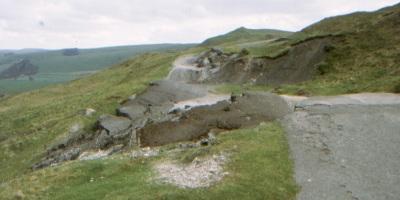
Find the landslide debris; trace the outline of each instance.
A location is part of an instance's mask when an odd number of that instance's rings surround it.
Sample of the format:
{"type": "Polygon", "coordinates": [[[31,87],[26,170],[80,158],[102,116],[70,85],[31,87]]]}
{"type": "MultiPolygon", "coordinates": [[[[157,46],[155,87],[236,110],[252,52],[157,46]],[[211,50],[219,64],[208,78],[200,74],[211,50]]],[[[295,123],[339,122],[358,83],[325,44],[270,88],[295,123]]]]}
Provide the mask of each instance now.
{"type": "Polygon", "coordinates": [[[278,96],[273,94],[261,93],[248,93],[238,96],[232,96],[230,100],[226,101],[221,101],[213,105],[196,107],[187,111],[175,113],[173,120],[150,124],[144,127],[140,131],[140,138],[142,146],[157,146],[164,145],[169,143],[187,140],[198,140],[208,135],[209,132],[214,129],[227,130],[232,130],[259,124],[264,121],[274,121],[279,118],[283,117],[290,112],[290,109],[285,101],[278,96]]]}
{"type": "Polygon", "coordinates": [[[325,46],[340,41],[335,37],[324,37],[307,41],[294,46],[287,54],[277,58],[245,58],[249,52],[245,49],[238,53],[226,53],[219,49],[213,48],[201,54],[183,56],[174,62],[175,67],[166,79],[151,82],[145,92],[131,97],[117,111],[116,116],[102,115],[99,120],[94,133],[82,133],[48,149],[48,155],[31,168],[34,170],[60,162],[76,159],[83,155],[90,157],[104,156],[127,147],[138,146],[158,146],[185,140],[199,140],[206,137],[211,130],[232,130],[252,126],[264,121],[273,121],[284,116],[290,112],[287,102],[277,95],[264,93],[247,93],[224,98],[218,97],[211,93],[212,88],[211,84],[229,83],[238,84],[268,84],[277,85],[301,82],[310,79],[316,71],[316,65],[326,58],[325,46]],[[182,107],[181,103],[196,100],[201,103],[187,104],[182,107]],[[100,149],[103,153],[90,156],[89,153],[100,149]],[[203,103],[208,98],[216,98],[214,102],[203,103]]]}
{"type": "Polygon", "coordinates": [[[205,67],[206,78],[200,80],[205,83],[220,84],[224,83],[235,84],[268,84],[278,86],[285,84],[294,84],[306,81],[316,75],[319,64],[326,60],[329,51],[329,47],[342,41],[341,36],[326,36],[328,37],[315,38],[295,45],[288,51],[282,55],[275,58],[269,57],[243,58],[248,52],[245,48],[239,54],[226,54],[219,50],[212,49],[201,56],[197,62],[199,67],[205,67]]]}
{"type": "Polygon", "coordinates": [[[132,120],[126,117],[121,117],[105,115],[101,116],[98,125],[98,129],[95,134],[81,134],[54,146],[48,150],[48,156],[44,158],[31,168],[35,170],[60,162],[77,159],[80,157],[87,159],[88,157],[97,158],[102,156],[106,156],[125,147],[140,146],[138,147],[155,146],[159,146],[175,142],[193,140],[209,139],[208,135],[213,132],[220,132],[224,130],[232,130],[256,125],[262,122],[269,121],[274,121],[279,118],[282,118],[291,111],[286,101],[276,95],[268,93],[246,93],[242,95],[232,95],[229,100],[224,100],[212,105],[207,105],[195,107],[187,110],[172,110],[164,115],[148,113],[144,112],[141,119],[132,120]],[[93,150],[98,148],[99,152],[93,150]]]}

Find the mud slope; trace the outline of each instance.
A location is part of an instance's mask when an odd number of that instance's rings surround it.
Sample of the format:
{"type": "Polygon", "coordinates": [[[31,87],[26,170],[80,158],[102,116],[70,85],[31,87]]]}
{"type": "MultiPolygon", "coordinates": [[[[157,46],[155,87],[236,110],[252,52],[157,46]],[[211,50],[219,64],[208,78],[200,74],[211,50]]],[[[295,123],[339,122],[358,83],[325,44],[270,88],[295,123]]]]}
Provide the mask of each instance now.
{"type": "Polygon", "coordinates": [[[400,195],[400,145],[400,95],[390,94],[358,94],[330,97],[317,97],[304,100],[297,104],[295,112],[286,116],[282,122],[286,128],[288,139],[295,164],[295,180],[302,188],[297,197],[300,200],[327,199],[347,199],[351,200],[358,199],[399,199],[400,195]]]}
{"type": "Polygon", "coordinates": [[[149,124],[140,130],[141,146],[157,146],[179,141],[192,140],[203,138],[207,139],[209,133],[214,132],[219,132],[225,130],[232,130],[257,125],[261,122],[273,121],[283,117],[290,112],[289,107],[285,101],[277,95],[264,93],[247,93],[237,96],[233,96],[228,100],[220,101],[213,105],[196,107],[187,111],[177,111],[173,120],[157,123],[149,124]]]}
{"type": "Polygon", "coordinates": [[[328,52],[327,46],[341,41],[341,37],[324,37],[322,38],[316,38],[294,45],[290,50],[279,57],[275,58],[266,57],[252,58],[241,58],[241,56],[245,55],[247,51],[242,51],[239,55],[233,56],[226,54],[211,51],[202,56],[198,62],[201,67],[205,66],[205,67],[210,69],[208,79],[202,82],[218,84],[223,83],[241,84],[245,83],[256,84],[269,84],[277,86],[284,84],[293,84],[302,82],[311,79],[316,73],[317,65],[326,59],[328,52]],[[232,56],[227,60],[228,56],[232,56]]]}

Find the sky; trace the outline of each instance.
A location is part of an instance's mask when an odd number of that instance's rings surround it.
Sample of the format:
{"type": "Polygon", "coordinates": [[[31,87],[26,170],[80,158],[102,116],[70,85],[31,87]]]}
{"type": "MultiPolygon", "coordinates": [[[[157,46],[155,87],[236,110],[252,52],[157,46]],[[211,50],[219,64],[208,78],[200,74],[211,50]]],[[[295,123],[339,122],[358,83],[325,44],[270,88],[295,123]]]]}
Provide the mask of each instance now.
{"type": "Polygon", "coordinates": [[[240,27],[256,29],[266,28],[293,31],[298,31],[327,17],[345,14],[357,11],[372,11],[398,3],[397,0],[298,0],[0,0],[0,49],[42,48],[47,49],[75,48],[88,48],[140,44],[169,43],[199,43],[208,38],[226,33],[240,27]]]}

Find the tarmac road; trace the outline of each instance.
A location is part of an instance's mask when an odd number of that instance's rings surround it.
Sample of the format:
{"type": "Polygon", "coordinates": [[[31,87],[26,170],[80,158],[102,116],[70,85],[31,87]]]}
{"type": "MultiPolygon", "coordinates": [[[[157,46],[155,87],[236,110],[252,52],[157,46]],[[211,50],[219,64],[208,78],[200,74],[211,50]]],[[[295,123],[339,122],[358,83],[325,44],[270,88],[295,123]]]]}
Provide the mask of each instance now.
{"type": "Polygon", "coordinates": [[[400,199],[400,95],[392,94],[356,94],[330,97],[291,98],[295,103],[294,113],[288,115],[281,121],[286,130],[291,151],[295,166],[295,180],[302,187],[296,199],[305,200],[322,199],[326,200],[333,199],[374,199],[400,199]]]}

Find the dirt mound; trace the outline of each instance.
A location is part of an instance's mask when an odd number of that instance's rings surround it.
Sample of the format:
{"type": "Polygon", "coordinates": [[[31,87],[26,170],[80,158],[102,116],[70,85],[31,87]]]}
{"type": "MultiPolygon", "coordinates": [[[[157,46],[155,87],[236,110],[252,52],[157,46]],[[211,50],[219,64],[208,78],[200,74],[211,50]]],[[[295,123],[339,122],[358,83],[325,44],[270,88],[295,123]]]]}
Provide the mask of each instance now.
{"type": "Polygon", "coordinates": [[[203,66],[203,63],[210,63],[209,78],[202,82],[218,84],[222,83],[241,84],[245,83],[256,84],[271,84],[277,86],[284,84],[293,84],[306,81],[312,78],[317,73],[318,64],[324,61],[327,56],[327,46],[340,41],[340,37],[325,37],[323,38],[316,38],[297,44],[289,51],[285,55],[275,58],[263,57],[247,59],[241,58],[242,54],[236,54],[232,55],[224,54],[219,54],[215,55],[215,52],[211,50],[204,55],[198,60],[199,66],[203,66]]]}

